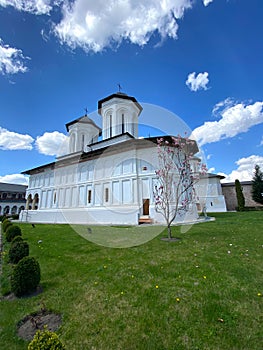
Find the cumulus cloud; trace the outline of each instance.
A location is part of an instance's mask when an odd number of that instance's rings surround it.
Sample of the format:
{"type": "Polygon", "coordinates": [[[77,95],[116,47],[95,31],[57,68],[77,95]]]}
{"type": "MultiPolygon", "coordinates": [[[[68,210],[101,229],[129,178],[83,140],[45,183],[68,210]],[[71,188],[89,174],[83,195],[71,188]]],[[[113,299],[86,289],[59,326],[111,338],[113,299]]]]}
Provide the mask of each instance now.
{"type": "Polygon", "coordinates": [[[0,74],[4,75],[7,74],[15,74],[21,72],[21,73],[25,73],[28,69],[25,65],[25,60],[29,58],[24,56],[21,50],[14,48],[4,44],[1,38],[0,39],[0,74]]]}
{"type": "Polygon", "coordinates": [[[23,11],[39,15],[44,14],[48,14],[51,10],[52,8],[51,3],[54,3],[54,1],[48,0],[0,0],[0,6],[7,7],[7,6],[11,6],[20,11],[23,11]]]}
{"type": "Polygon", "coordinates": [[[263,102],[258,101],[253,104],[247,105],[243,103],[239,103],[231,106],[228,105],[221,113],[221,117],[219,121],[206,122],[201,126],[196,128],[192,133],[191,137],[195,139],[200,146],[205,144],[219,141],[223,139],[234,137],[240,133],[247,132],[252,126],[257,125],[263,123],[263,102]]]}
{"type": "Polygon", "coordinates": [[[0,182],[5,183],[19,184],[24,185],[28,185],[28,177],[25,176],[21,174],[12,174],[8,175],[0,176],[0,182]]]}
{"type": "Polygon", "coordinates": [[[186,84],[189,88],[191,91],[195,91],[195,92],[202,89],[207,90],[207,84],[209,83],[208,74],[207,72],[196,74],[196,72],[194,72],[189,74],[187,80],[186,79],[186,84]]]}
{"type": "Polygon", "coordinates": [[[209,4],[213,2],[213,0],[203,0],[203,2],[204,6],[208,6],[209,4]]]}
{"type": "Polygon", "coordinates": [[[25,134],[20,134],[12,131],[8,131],[8,130],[1,127],[0,128],[0,149],[5,150],[30,150],[34,147],[32,147],[32,142],[35,140],[29,135],[25,134]]]}
{"type": "Polygon", "coordinates": [[[262,156],[254,155],[250,155],[252,156],[242,158],[235,162],[237,166],[237,169],[233,170],[229,175],[220,173],[226,177],[222,182],[233,182],[237,179],[240,181],[251,181],[253,177],[255,165],[259,165],[262,171],[263,169],[263,158],[262,156]]]}
{"type": "Polygon", "coordinates": [[[158,32],[162,40],[167,37],[176,38],[178,28],[177,19],[182,18],[185,10],[191,8],[192,4],[192,0],[164,0],[160,1],[152,0],[109,0],[105,2],[104,0],[76,0],[73,2],[65,2],[62,9],[63,15],[62,21],[54,27],[54,31],[61,41],[73,48],[80,46],[85,50],[97,52],[101,51],[106,47],[112,46],[113,44],[118,46],[123,40],[127,40],[134,44],[142,46],[146,44],[154,33],[158,32]]]}
{"type": "Polygon", "coordinates": [[[53,131],[55,132],[45,132],[42,136],[38,136],[35,143],[38,150],[41,154],[53,156],[59,156],[63,155],[67,152],[68,142],[68,136],[64,135],[64,134],[57,131],[53,131]]]}

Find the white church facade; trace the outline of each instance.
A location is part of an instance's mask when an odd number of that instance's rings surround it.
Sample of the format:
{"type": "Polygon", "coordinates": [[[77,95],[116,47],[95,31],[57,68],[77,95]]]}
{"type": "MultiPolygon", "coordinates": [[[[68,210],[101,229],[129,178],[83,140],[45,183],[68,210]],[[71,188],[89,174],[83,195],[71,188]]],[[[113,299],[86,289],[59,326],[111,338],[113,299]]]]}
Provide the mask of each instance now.
{"type": "MultiPolygon", "coordinates": [[[[157,145],[156,147],[157,137],[138,138],[138,127],[139,117],[142,111],[142,107],[134,97],[118,92],[98,101],[98,112],[102,119],[102,129],[97,125],[86,115],[65,125],[69,136],[68,154],[57,158],[54,162],[25,171],[24,174],[30,175],[27,196],[26,208],[20,215],[20,221],[51,223],[108,224],[127,224],[136,225],[143,222],[160,223],[164,222],[163,217],[155,211],[153,189],[157,181],[156,170],[158,166],[157,145]]],[[[217,176],[208,175],[201,180],[196,189],[200,194],[200,198],[196,197],[196,201],[180,220],[191,221],[198,219],[198,211],[205,205],[208,211],[225,211],[225,202],[221,191],[220,180],[217,176]],[[206,188],[210,188],[209,193],[206,192],[206,188]]],[[[196,156],[191,165],[197,169],[196,156]]],[[[198,148],[195,143],[194,153],[198,153],[198,148]]]]}

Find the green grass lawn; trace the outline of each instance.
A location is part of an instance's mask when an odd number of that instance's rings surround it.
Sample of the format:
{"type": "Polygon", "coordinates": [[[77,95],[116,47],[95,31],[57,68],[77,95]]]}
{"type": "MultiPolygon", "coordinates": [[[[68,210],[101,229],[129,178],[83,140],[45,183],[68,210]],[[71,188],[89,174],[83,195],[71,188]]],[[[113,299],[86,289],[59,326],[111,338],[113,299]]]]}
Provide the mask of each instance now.
{"type": "MultiPolygon", "coordinates": [[[[68,350],[147,349],[206,350],[243,350],[258,350],[263,349],[263,286],[263,212],[244,212],[216,214],[216,221],[195,225],[185,233],[180,233],[179,227],[173,227],[173,234],[182,238],[178,241],[171,243],[160,240],[164,232],[145,244],[129,248],[111,248],[101,246],[87,240],[67,225],[38,225],[34,228],[27,224],[21,224],[23,235],[30,245],[30,255],[37,258],[41,267],[43,293],[30,298],[23,298],[10,301],[0,300],[0,346],[2,350],[14,350],[27,349],[27,343],[16,336],[16,325],[26,315],[39,310],[43,302],[48,309],[61,313],[63,317],[63,324],[57,332],[68,350]]],[[[151,226],[136,232],[134,227],[92,227],[92,235],[103,230],[103,234],[124,234],[124,242],[129,234],[151,236],[151,226]]],[[[4,257],[2,280],[2,293],[8,292],[9,286],[6,276],[10,270],[4,257]]]]}

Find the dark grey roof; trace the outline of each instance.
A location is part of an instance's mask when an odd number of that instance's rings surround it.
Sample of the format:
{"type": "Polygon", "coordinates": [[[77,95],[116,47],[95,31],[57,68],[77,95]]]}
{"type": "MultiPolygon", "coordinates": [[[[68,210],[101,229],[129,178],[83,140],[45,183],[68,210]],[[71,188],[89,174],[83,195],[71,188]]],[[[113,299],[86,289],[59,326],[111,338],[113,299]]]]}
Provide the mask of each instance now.
{"type": "MultiPolygon", "coordinates": [[[[235,186],[235,182],[224,182],[223,181],[222,186],[226,187],[231,186],[235,186]]],[[[243,185],[252,185],[252,181],[240,181],[240,184],[243,185]]]]}
{"type": "Polygon", "coordinates": [[[143,109],[141,105],[138,102],[135,97],[129,96],[126,94],[121,92],[117,92],[117,93],[112,94],[98,101],[98,113],[101,114],[101,110],[102,104],[114,98],[116,98],[133,101],[136,105],[140,111],[140,114],[143,109]]]}
{"type": "Polygon", "coordinates": [[[87,116],[86,115],[81,117],[80,117],[72,121],[67,123],[66,126],[67,131],[69,131],[69,126],[70,126],[77,123],[90,124],[97,128],[100,132],[101,130],[101,128],[97,125],[96,125],[94,121],[87,116]]]}
{"type": "Polygon", "coordinates": [[[26,190],[28,186],[26,185],[17,184],[7,183],[0,183],[0,191],[11,192],[26,192],[26,190]]]}
{"type": "Polygon", "coordinates": [[[221,180],[225,178],[225,176],[218,174],[208,173],[204,173],[206,174],[200,176],[203,178],[219,178],[221,180]]]}

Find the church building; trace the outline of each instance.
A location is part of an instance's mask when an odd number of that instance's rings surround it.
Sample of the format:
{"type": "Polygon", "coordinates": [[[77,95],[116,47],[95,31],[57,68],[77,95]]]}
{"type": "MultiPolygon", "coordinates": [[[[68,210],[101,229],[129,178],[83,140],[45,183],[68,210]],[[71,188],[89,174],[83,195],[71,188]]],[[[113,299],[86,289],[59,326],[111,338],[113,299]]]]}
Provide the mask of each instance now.
{"type": "MultiPolygon", "coordinates": [[[[156,212],[153,194],[153,188],[157,182],[156,169],[158,169],[157,142],[157,137],[138,138],[138,125],[142,107],[135,98],[121,92],[117,92],[98,101],[98,113],[102,119],[102,129],[86,115],[66,124],[66,128],[69,136],[68,153],[63,156],[57,157],[54,162],[25,171],[23,174],[30,175],[26,198],[26,209],[20,213],[20,221],[51,223],[108,224],[123,224],[136,225],[142,223],[164,223],[164,218],[156,212]]],[[[221,187],[218,177],[209,175],[200,180],[200,196],[180,220],[187,222],[198,219],[198,210],[205,205],[213,207],[214,211],[225,211],[224,196],[220,193],[221,187]],[[211,179],[215,182],[210,197],[206,197],[205,186],[211,179]],[[214,205],[210,205],[214,201],[214,205]]],[[[193,156],[192,166],[195,172],[198,166],[198,158],[193,156]]],[[[198,147],[194,142],[194,154],[198,153],[198,147]]]]}

